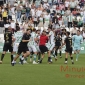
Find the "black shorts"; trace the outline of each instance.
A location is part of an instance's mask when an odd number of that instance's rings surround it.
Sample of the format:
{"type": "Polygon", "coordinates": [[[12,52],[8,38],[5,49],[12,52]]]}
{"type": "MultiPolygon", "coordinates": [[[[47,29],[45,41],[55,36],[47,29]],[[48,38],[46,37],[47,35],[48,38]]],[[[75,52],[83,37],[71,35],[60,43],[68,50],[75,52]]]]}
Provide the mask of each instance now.
{"type": "Polygon", "coordinates": [[[40,45],[39,48],[42,54],[48,51],[48,48],[46,46],[42,45],[40,45]]]}
{"type": "Polygon", "coordinates": [[[66,48],[66,50],[65,51],[71,54],[72,54],[72,49],[73,51],[72,47],[70,48],[66,48]]]}
{"type": "Polygon", "coordinates": [[[4,51],[8,52],[7,51],[9,50],[9,52],[13,52],[13,49],[12,44],[6,43],[4,43],[3,50],[4,51]]]}
{"type": "Polygon", "coordinates": [[[19,55],[23,52],[26,53],[26,51],[30,51],[29,50],[27,46],[20,46],[19,45],[17,54],[19,55]]]}
{"type": "Polygon", "coordinates": [[[61,45],[57,45],[55,47],[57,51],[59,49],[61,45]]]}

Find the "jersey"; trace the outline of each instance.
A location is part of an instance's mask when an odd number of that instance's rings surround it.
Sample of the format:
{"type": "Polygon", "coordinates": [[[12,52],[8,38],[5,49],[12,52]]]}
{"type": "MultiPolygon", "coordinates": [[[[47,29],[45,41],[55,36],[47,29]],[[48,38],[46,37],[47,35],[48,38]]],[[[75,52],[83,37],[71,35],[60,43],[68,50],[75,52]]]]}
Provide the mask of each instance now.
{"type": "Polygon", "coordinates": [[[28,46],[35,45],[36,44],[35,39],[36,38],[39,36],[34,32],[31,33],[31,38],[30,36],[31,40],[28,44],[28,46]]]}
{"type": "Polygon", "coordinates": [[[78,48],[81,44],[82,41],[83,43],[83,37],[81,35],[77,36],[79,35],[74,35],[72,38],[74,46],[78,46],[78,48]]]}
{"type": "Polygon", "coordinates": [[[25,35],[24,33],[20,43],[19,42],[19,46],[23,47],[27,47],[27,45],[29,41],[27,42],[22,42],[22,40],[29,40],[31,36],[29,33],[29,36],[26,32],[25,35]]]}
{"type": "Polygon", "coordinates": [[[15,41],[14,43],[20,43],[23,36],[23,32],[21,31],[16,31],[18,32],[14,33],[15,41]]]}
{"type": "Polygon", "coordinates": [[[62,38],[60,37],[55,37],[55,45],[57,46],[61,46],[62,38]]]}
{"type": "Polygon", "coordinates": [[[6,31],[4,35],[4,37],[5,43],[10,44],[12,44],[12,32],[8,31],[6,31]]]}
{"type": "Polygon", "coordinates": [[[66,37],[65,40],[66,45],[66,49],[72,48],[72,38],[70,37],[66,37]]]}
{"type": "Polygon", "coordinates": [[[48,43],[49,41],[51,45],[52,44],[54,43],[54,32],[52,31],[50,31],[49,34],[50,35],[48,43]]]}

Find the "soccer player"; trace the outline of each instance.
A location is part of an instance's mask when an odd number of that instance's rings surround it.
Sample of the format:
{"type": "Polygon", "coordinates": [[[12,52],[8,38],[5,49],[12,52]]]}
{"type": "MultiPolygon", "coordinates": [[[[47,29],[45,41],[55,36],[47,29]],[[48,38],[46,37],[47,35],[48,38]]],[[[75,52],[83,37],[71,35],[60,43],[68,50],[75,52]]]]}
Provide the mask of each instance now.
{"type": "Polygon", "coordinates": [[[21,64],[23,64],[24,57],[25,59],[30,53],[28,49],[28,46],[27,45],[30,40],[30,36],[32,36],[30,34],[31,30],[29,29],[27,29],[25,34],[24,34],[20,43],[19,44],[18,51],[16,56],[12,62],[12,65],[13,67],[15,62],[22,52],[24,53],[21,59],[21,64]]]}
{"type": "Polygon", "coordinates": [[[76,61],[78,61],[78,59],[81,47],[81,43],[83,42],[83,38],[81,34],[80,35],[80,30],[77,30],[77,35],[74,35],[72,39],[73,39],[74,51],[74,52],[76,55],[76,61]]]}
{"type": "Polygon", "coordinates": [[[62,39],[60,34],[59,32],[57,36],[55,36],[55,54],[56,56],[55,61],[57,58],[57,53],[59,49],[59,51],[60,58],[62,58],[61,55],[61,49],[62,39]]]}
{"type": "Polygon", "coordinates": [[[55,45],[54,37],[55,39],[54,35],[55,37],[55,35],[54,31],[50,28],[48,28],[48,32],[49,32],[48,36],[49,38],[48,43],[50,44],[49,49],[49,51],[50,49],[52,56],[54,52],[53,53],[55,45]]]}
{"type": "MultiPolygon", "coordinates": [[[[33,64],[38,64],[36,61],[37,54],[36,43],[37,34],[36,33],[36,29],[33,29],[32,33],[31,34],[31,40],[28,45],[29,49],[29,51],[35,53],[33,55],[34,59],[33,60],[33,64]]],[[[31,59],[30,58],[30,60],[31,60],[31,59]]]]}
{"type": "Polygon", "coordinates": [[[20,27],[17,27],[17,32],[14,33],[14,36],[15,40],[13,44],[13,54],[14,52],[13,57],[15,57],[16,52],[17,54],[19,43],[20,43],[23,36],[23,31],[20,31],[20,27]]]}
{"type": "Polygon", "coordinates": [[[2,64],[3,59],[7,51],[9,50],[10,53],[11,51],[11,63],[13,60],[13,43],[14,39],[12,34],[12,30],[11,27],[8,27],[8,30],[5,32],[4,37],[5,42],[4,43],[3,52],[1,56],[1,59],[0,64],[2,64]]]}
{"type": "Polygon", "coordinates": [[[66,37],[63,45],[66,45],[65,56],[65,64],[67,64],[68,56],[68,52],[70,55],[70,59],[71,57],[72,64],[74,64],[72,53],[72,38],[68,35],[70,35],[70,32],[66,32],[66,37]]]}
{"type": "Polygon", "coordinates": [[[14,33],[15,42],[13,44],[13,52],[17,52],[19,43],[20,43],[23,36],[23,32],[19,30],[21,29],[18,27],[17,30],[18,31],[14,33]]]}
{"type": "Polygon", "coordinates": [[[47,52],[48,52],[48,62],[50,65],[51,61],[50,52],[46,46],[46,42],[48,41],[48,37],[46,33],[46,31],[43,31],[41,35],[40,35],[39,48],[41,52],[41,57],[40,62],[41,64],[44,57],[44,53],[47,52]]]}

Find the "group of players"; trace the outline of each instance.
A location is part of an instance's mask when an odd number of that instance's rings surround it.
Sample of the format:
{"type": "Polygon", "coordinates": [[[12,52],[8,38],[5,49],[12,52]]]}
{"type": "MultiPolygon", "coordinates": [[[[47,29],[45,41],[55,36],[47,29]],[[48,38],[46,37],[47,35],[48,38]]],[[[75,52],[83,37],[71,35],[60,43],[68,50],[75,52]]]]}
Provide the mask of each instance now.
{"type": "Polygon", "coordinates": [[[7,51],[11,52],[11,65],[14,66],[18,57],[20,57],[20,62],[21,64],[25,63],[28,56],[30,56],[30,60],[32,63],[32,55],[33,57],[33,64],[35,64],[42,63],[44,56],[44,55],[47,51],[48,58],[48,62],[49,64],[52,63],[52,57],[50,56],[54,56],[55,60],[57,60],[58,54],[58,49],[59,51],[60,58],[62,58],[61,53],[62,55],[62,47],[64,46],[66,47],[65,52],[66,56],[65,54],[65,64],[67,64],[68,58],[68,54],[70,54],[70,59],[71,57],[72,64],[74,64],[72,53],[72,52],[74,48],[74,53],[76,53],[76,61],[78,61],[79,54],[81,46],[82,41],[83,43],[83,38],[80,32],[80,30],[77,30],[77,34],[72,36],[70,36],[70,32],[67,31],[65,34],[65,38],[64,36],[63,38],[59,32],[56,35],[56,32],[50,28],[47,29],[49,30],[42,30],[44,31],[33,29],[34,30],[28,29],[25,31],[20,31],[20,28],[17,29],[17,32],[12,33],[12,29],[9,27],[7,31],[5,32],[4,36],[4,40],[5,40],[3,48],[3,52],[1,56],[0,64],[2,64],[4,57],[7,51]],[[38,61],[36,60],[37,58],[38,55],[38,61]]]}

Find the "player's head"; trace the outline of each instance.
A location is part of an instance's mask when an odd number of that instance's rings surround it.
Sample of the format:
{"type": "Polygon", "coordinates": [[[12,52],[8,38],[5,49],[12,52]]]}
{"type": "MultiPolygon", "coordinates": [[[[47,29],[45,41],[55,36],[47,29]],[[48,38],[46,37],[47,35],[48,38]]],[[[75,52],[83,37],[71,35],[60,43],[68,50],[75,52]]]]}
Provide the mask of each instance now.
{"type": "Polygon", "coordinates": [[[57,34],[59,38],[61,35],[60,33],[57,34]]]}
{"type": "Polygon", "coordinates": [[[17,31],[21,30],[20,29],[19,25],[17,28],[17,31]]]}
{"type": "Polygon", "coordinates": [[[52,30],[49,26],[48,31],[49,32],[52,30]]]}
{"type": "Polygon", "coordinates": [[[80,35],[80,30],[77,30],[77,35],[80,35]]]}
{"type": "Polygon", "coordinates": [[[66,36],[69,36],[70,34],[71,33],[67,31],[66,34],[66,36]]]}
{"type": "Polygon", "coordinates": [[[45,30],[43,30],[42,34],[45,35],[47,34],[45,30]]]}
{"type": "Polygon", "coordinates": [[[40,30],[36,30],[36,33],[39,34],[40,34],[40,30]]]}
{"type": "Polygon", "coordinates": [[[30,34],[31,33],[31,29],[27,29],[26,32],[28,34],[30,34]]]}
{"type": "Polygon", "coordinates": [[[10,25],[8,28],[8,31],[12,31],[12,29],[10,25]]]}
{"type": "Polygon", "coordinates": [[[31,31],[36,32],[36,29],[35,28],[31,31]]]}

